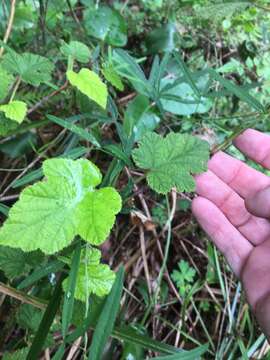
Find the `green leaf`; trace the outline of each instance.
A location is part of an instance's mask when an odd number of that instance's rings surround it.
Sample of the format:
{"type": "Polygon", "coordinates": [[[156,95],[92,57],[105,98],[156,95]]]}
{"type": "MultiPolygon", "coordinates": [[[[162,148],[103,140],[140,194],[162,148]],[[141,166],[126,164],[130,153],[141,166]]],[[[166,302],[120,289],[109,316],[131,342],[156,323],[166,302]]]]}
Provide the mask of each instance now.
{"type": "Polygon", "coordinates": [[[82,68],[79,73],[76,73],[71,70],[67,72],[67,77],[70,83],[74,86],[80,91],[98,104],[103,108],[106,109],[107,103],[108,92],[107,87],[101,80],[98,75],[94,72],[89,70],[90,69],[82,68]]]}
{"type": "Polygon", "coordinates": [[[89,350],[88,359],[95,360],[101,359],[104,348],[109,336],[111,335],[118,312],[120,305],[121,296],[123,287],[124,271],[123,267],[121,267],[118,272],[115,282],[112,288],[110,293],[107,298],[101,314],[98,321],[93,337],[91,345],[89,350]]]}
{"type": "Polygon", "coordinates": [[[100,245],[108,235],[110,230],[113,225],[115,221],[115,214],[121,210],[121,199],[118,193],[113,188],[107,187],[108,188],[103,188],[94,192],[88,192],[80,203],[78,207],[79,216],[81,220],[79,223],[78,228],[79,235],[84,239],[92,244],[96,245],[100,245]]]}
{"type": "Polygon", "coordinates": [[[34,333],[36,332],[40,324],[43,314],[41,310],[36,308],[31,305],[27,304],[22,304],[19,309],[19,311],[17,315],[17,321],[20,326],[21,327],[34,333]]]}
{"type": "Polygon", "coordinates": [[[52,121],[65,128],[66,128],[74,133],[84,140],[88,141],[99,148],[101,148],[101,145],[94,135],[82,128],[68,121],[52,115],[47,115],[47,118],[51,121],[52,121]]]}
{"type": "Polygon", "coordinates": [[[243,101],[250,105],[251,107],[260,112],[264,112],[265,110],[264,106],[255,98],[242,88],[236,85],[232,82],[224,78],[214,70],[212,69],[208,69],[209,74],[217,81],[228,90],[233,94],[243,101]]]}
{"type": "Polygon", "coordinates": [[[139,141],[147,132],[152,131],[156,128],[160,121],[160,119],[150,108],[150,103],[147,97],[143,95],[139,95],[129,103],[124,117],[124,122],[123,126],[125,131],[128,136],[132,136],[133,134],[134,141],[139,141]]]}
{"type": "Polygon", "coordinates": [[[1,84],[0,89],[0,100],[4,99],[7,96],[9,88],[13,80],[13,76],[6,71],[1,65],[0,67],[0,80],[1,84]]]}
{"type": "Polygon", "coordinates": [[[7,117],[3,114],[5,113],[0,112],[0,136],[4,136],[8,135],[17,128],[18,128],[19,124],[15,121],[5,118],[7,117]]]}
{"type": "Polygon", "coordinates": [[[115,220],[115,214],[121,209],[121,198],[113,188],[94,189],[101,181],[102,177],[98,168],[91,162],[85,159],[74,160],[57,158],[46,160],[43,164],[43,172],[47,179],[27,188],[22,191],[19,201],[11,208],[8,218],[0,230],[0,244],[21,249],[25,251],[40,249],[44,252],[50,254],[57,252],[70,244],[76,235],[81,235],[83,239],[93,244],[99,244],[103,242],[108,234],[115,220]]]}
{"type": "Polygon", "coordinates": [[[20,76],[23,81],[34,86],[38,86],[42,83],[50,81],[52,71],[54,66],[47,58],[37,55],[30,53],[17,54],[14,50],[8,50],[8,53],[4,57],[2,65],[6,70],[13,74],[20,76]]]}
{"type": "Polygon", "coordinates": [[[197,174],[206,170],[207,161],[209,157],[209,146],[205,141],[193,136],[185,134],[170,133],[164,138],[155,133],[148,133],[141,140],[137,149],[133,150],[133,158],[137,166],[143,169],[147,170],[147,181],[151,188],[157,192],[165,194],[175,187],[180,191],[195,191],[195,183],[192,174],[197,174]]]}
{"type": "Polygon", "coordinates": [[[201,359],[201,355],[205,354],[208,349],[208,344],[206,344],[189,351],[183,351],[183,352],[178,354],[160,357],[156,357],[153,359],[160,360],[197,360],[201,359]]]}
{"type": "Polygon", "coordinates": [[[81,42],[77,41],[72,41],[68,44],[64,42],[63,41],[63,45],[60,48],[61,52],[67,57],[71,56],[74,59],[82,63],[88,63],[89,59],[90,59],[91,53],[89,49],[86,45],[81,42]]]}
{"type": "Polygon", "coordinates": [[[115,49],[112,54],[112,62],[115,70],[120,76],[129,80],[136,91],[141,94],[148,96],[150,92],[151,87],[146,78],[144,73],[133,57],[131,56],[125,51],[121,49],[115,49]]]}
{"type": "Polygon", "coordinates": [[[0,246],[0,269],[3,270],[7,277],[11,279],[15,277],[23,276],[26,273],[30,270],[30,268],[26,261],[27,254],[23,252],[23,251],[19,249],[15,249],[8,247],[4,246],[0,246]]]}
{"type": "Polygon", "coordinates": [[[120,77],[116,71],[115,70],[112,64],[105,64],[102,69],[102,73],[107,81],[113,85],[114,87],[120,91],[123,91],[124,89],[124,85],[120,77]]]}
{"type": "Polygon", "coordinates": [[[21,101],[15,100],[10,102],[9,103],[4,105],[0,105],[0,111],[4,112],[4,113],[6,117],[19,123],[21,123],[24,119],[26,115],[27,111],[27,104],[21,101]]]}
{"type": "Polygon", "coordinates": [[[160,52],[171,52],[176,49],[180,42],[180,38],[179,33],[177,29],[177,25],[171,22],[169,23],[164,25],[150,32],[146,37],[145,43],[149,54],[156,54],[160,52]]]}
{"type": "MultiPolygon", "coordinates": [[[[160,101],[165,111],[178,115],[183,115],[187,116],[196,113],[204,113],[208,111],[212,106],[212,101],[208,98],[203,97],[197,98],[197,91],[195,94],[193,87],[189,84],[185,82],[175,83],[175,79],[171,78],[164,78],[161,82],[161,91],[163,90],[160,101]],[[164,90],[168,85],[172,85],[169,90],[164,90]]],[[[208,76],[202,77],[195,83],[198,89],[203,89],[208,81],[208,76]]]]}
{"type": "Polygon", "coordinates": [[[42,267],[37,268],[21,282],[19,284],[17,287],[18,290],[20,290],[30,286],[46,276],[50,275],[48,274],[56,273],[62,269],[65,265],[64,263],[57,260],[51,262],[46,265],[43,264],[42,267]]]}
{"type": "Polygon", "coordinates": [[[48,337],[50,328],[54,320],[61,302],[62,294],[62,282],[66,274],[62,273],[56,284],[54,291],[40,323],[38,329],[35,334],[35,337],[32,344],[27,356],[27,360],[34,360],[38,359],[46,339],[48,337]]]}
{"type": "Polygon", "coordinates": [[[95,5],[84,12],[84,21],[86,30],[89,35],[105,42],[110,45],[120,47],[126,45],[127,39],[127,26],[124,19],[121,14],[117,11],[107,6],[99,6],[97,9],[95,5]]]}
{"type": "MultiPolygon", "coordinates": [[[[109,266],[104,264],[100,264],[101,252],[97,249],[92,249],[86,251],[82,258],[82,260],[84,256],[84,261],[82,261],[79,267],[78,272],[77,280],[75,290],[75,298],[83,302],[89,301],[88,300],[89,295],[94,294],[100,297],[107,295],[110,291],[114,282],[115,278],[115,273],[110,270],[109,266]]],[[[67,280],[65,280],[63,284],[64,291],[67,291],[67,280]]]]}
{"type": "Polygon", "coordinates": [[[63,339],[65,339],[67,335],[69,326],[71,322],[72,318],[74,303],[74,299],[76,284],[79,268],[80,263],[81,247],[81,241],[79,241],[74,251],[72,260],[71,264],[71,268],[69,274],[68,279],[64,280],[66,281],[66,287],[63,307],[62,314],[62,333],[63,339]]]}

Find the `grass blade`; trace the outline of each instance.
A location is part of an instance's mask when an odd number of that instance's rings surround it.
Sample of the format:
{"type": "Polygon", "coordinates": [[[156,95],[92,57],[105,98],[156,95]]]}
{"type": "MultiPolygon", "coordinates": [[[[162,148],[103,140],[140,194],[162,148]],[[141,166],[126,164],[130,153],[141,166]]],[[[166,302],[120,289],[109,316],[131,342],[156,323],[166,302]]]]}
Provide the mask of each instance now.
{"type": "Polygon", "coordinates": [[[108,339],[112,332],[117,315],[119,308],[123,286],[124,270],[122,266],[118,272],[115,282],[112,288],[110,293],[107,298],[101,314],[98,321],[93,337],[92,343],[90,347],[88,358],[90,360],[100,360],[106,343],[108,339]]]}
{"type": "Polygon", "coordinates": [[[223,86],[230,92],[232,93],[240,99],[250,105],[251,107],[260,112],[265,112],[265,109],[263,105],[246,91],[242,88],[236,85],[230,81],[224,78],[214,70],[212,69],[208,69],[208,71],[212,78],[217,81],[223,86]]]}
{"type": "Polygon", "coordinates": [[[62,288],[62,283],[66,275],[62,273],[57,283],[50,301],[47,307],[40,324],[34,339],[32,345],[26,358],[26,360],[35,360],[39,358],[39,355],[42,350],[43,346],[48,334],[61,302],[62,288]]]}
{"type": "Polygon", "coordinates": [[[195,95],[199,98],[201,97],[200,91],[197,86],[188,68],[185,63],[181,58],[181,57],[174,53],[174,57],[180,68],[186,81],[192,89],[193,90],[195,95]]]}
{"type": "Polygon", "coordinates": [[[78,126],[60,118],[56,117],[52,115],[47,115],[47,118],[51,121],[69,130],[77,135],[81,138],[87,141],[88,141],[95,146],[99,148],[101,147],[101,146],[98,140],[90,133],[84,129],[78,126]]]}
{"type": "Polygon", "coordinates": [[[159,360],[197,360],[201,358],[201,354],[202,356],[208,349],[208,344],[205,344],[205,345],[198,347],[195,349],[177,354],[173,355],[165,356],[161,357],[157,357],[154,359],[159,360]]]}
{"type": "Polygon", "coordinates": [[[31,274],[24,279],[17,287],[18,290],[21,290],[25,288],[30,286],[42,278],[52,273],[55,273],[62,269],[65,265],[64,263],[57,260],[55,260],[41,268],[37,269],[31,274]]]}
{"type": "Polygon", "coordinates": [[[70,323],[72,318],[74,303],[74,298],[77,276],[80,262],[81,246],[81,242],[79,241],[75,249],[72,260],[71,267],[67,283],[67,289],[65,293],[63,309],[62,314],[62,334],[64,339],[65,339],[67,334],[70,323]]]}

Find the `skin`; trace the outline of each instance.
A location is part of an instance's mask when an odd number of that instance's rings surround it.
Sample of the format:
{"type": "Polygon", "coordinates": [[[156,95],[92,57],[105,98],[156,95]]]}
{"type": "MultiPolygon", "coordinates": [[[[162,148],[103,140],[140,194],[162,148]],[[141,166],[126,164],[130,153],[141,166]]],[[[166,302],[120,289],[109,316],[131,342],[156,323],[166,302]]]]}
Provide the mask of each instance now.
{"type": "MultiPolygon", "coordinates": [[[[242,282],[248,302],[253,310],[259,324],[268,338],[270,338],[270,177],[250,167],[244,163],[220,151],[212,157],[208,164],[208,171],[196,177],[196,189],[198,196],[193,200],[192,207],[193,213],[204,230],[223,254],[236,275],[242,282]]],[[[270,136],[254,130],[248,129],[235,140],[234,145],[245,155],[264,167],[270,170],[270,136]]]]}

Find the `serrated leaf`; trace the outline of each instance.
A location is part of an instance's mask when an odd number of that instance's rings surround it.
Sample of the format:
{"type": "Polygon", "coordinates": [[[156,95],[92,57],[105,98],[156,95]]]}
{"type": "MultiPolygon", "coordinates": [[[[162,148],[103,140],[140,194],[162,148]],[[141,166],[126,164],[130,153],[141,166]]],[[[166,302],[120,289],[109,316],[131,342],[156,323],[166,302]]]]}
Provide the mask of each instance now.
{"type": "Polygon", "coordinates": [[[41,83],[49,81],[51,77],[51,73],[54,67],[52,63],[46,58],[42,56],[30,53],[17,54],[14,50],[9,50],[7,54],[4,57],[2,64],[3,67],[12,74],[19,75],[23,81],[27,83],[38,87],[41,83]]]}
{"type": "Polygon", "coordinates": [[[0,66],[0,80],[1,84],[0,89],[0,100],[4,99],[7,96],[9,88],[13,80],[13,76],[10,74],[4,69],[0,66]]]}
{"type": "Polygon", "coordinates": [[[5,116],[10,119],[16,121],[17,123],[21,123],[24,119],[26,115],[27,111],[27,104],[21,101],[15,100],[10,102],[9,103],[4,105],[0,105],[0,111],[4,112],[5,116]]]}
{"type": "Polygon", "coordinates": [[[66,56],[70,56],[74,59],[82,63],[86,63],[90,60],[91,53],[89,49],[86,45],[81,42],[77,41],[72,41],[68,44],[64,42],[62,46],[60,48],[61,52],[66,56]]]}
{"type": "Polygon", "coordinates": [[[116,88],[121,91],[125,90],[124,89],[124,85],[120,77],[111,64],[105,64],[102,69],[102,73],[107,81],[113,85],[116,88]]]}
{"type": "Polygon", "coordinates": [[[108,92],[107,87],[101,80],[98,75],[94,72],[89,70],[90,69],[82,68],[79,73],[76,73],[71,70],[67,72],[67,77],[70,83],[74,86],[80,91],[98,104],[103,108],[106,109],[107,103],[108,92]]]}
{"type": "Polygon", "coordinates": [[[74,160],[57,158],[46,160],[43,164],[43,172],[47,179],[46,181],[41,181],[23,190],[17,203],[10,209],[9,216],[0,231],[0,244],[21,249],[25,251],[40,249],[45,253],[52,254],[62,249],[70,244],[76,235],[80,235],[91,243],[103,243],[113,224],[115,217],[121,206],[120,195],[112,188],[97,190],[93,189],[101,182],[102,177],[98,168],[91,162],[85,159],[74,160]],[[105,215],[100,212],[103,206],[98,200],[107,202],[105,215]],[[97,218],[96,214],[91,220],[88,216],[98,212],[101,218],[97,218]],[[90,222],[93,228],[88,227],[90,222]]]}
{"type": "MultiPolygon", "coordinates": [[[[115,279],[115,274],[108,265],[102,264],[100,263],[101,253],[98,249],[92,249],[86,252],[84,256],[81,257],[85,259],[80,265],[78,272],[75,290],[75,298],[83,302],[87,301],[89,295],[94,294],[100,297],[107,295],[110,291],[115,279]],[[87,261],[87,264],[84,263],[87,261]]],[[[63,284],[65,292],[67,288],[67,280],[65,280],[63,284]]]]}
{"type": "Polygon", "coordinates": [[[155,133],[148,133],[141,140],[137,149],[133,150],[133,158],[137,166],[143,169],[147,170],[147,180],[150,187],[157,192],[165,194],[175,187],[180,191],[195,191],[195,183],[192,174],[197,174],[206,170],[207,161],[209,157],[209,146],[205,141],[193,136],[185,134],[170,133],[165,138],[155,133]]]}

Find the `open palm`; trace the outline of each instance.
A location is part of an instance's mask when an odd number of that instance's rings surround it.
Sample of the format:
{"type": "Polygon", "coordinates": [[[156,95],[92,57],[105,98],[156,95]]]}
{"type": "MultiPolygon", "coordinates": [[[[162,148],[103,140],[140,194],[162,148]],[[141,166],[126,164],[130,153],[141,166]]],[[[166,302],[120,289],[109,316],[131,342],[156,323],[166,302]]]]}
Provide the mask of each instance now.
{"type": "MultiPolygon", "coordinates": [[[[244,163],[220,151],[209,162],[207,172],[198,176],[196,180],[198,197],[193,200],[193,213],[203,228],[224,255],[235,273],[242,280],[248,301],[254,311],[258,321],[267,336],[270,337],[270,177],[250,167],[244,163]]],[[[235,144],[244,154],[264,167],[270,169],[270,137],[257,131],[248,129],[235,140],[235,144]]]]}

